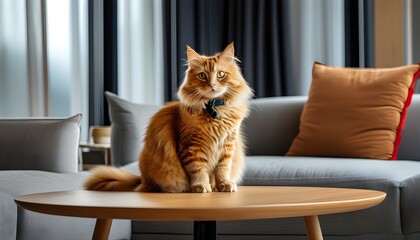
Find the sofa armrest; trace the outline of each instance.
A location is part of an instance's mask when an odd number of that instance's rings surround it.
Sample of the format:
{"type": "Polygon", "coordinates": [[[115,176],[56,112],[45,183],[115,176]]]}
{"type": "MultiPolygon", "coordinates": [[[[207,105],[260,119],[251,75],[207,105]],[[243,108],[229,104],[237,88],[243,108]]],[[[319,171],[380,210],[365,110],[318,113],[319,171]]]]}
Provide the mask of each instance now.
{"type": "Polygon", "coordinates": [[[2,239],[16,239],[17,223],[17,209],[16,205],[12,196],[6,193],[4,193],[0,192],[0,235],[2,239]]]}
{"type": "Polygon", "coordinates": [[[298,133],[300,117],[304,104],[307,100],[307,96],[295,96],[291,97],[282,97],[264,98],[252,100],[250,106],[251,111],[249,116],[244,122],[243,131],[246,139],[248,150],[248,155],[284,155],[289,148],[294,138],[298,133]]]}
{"type": "Polygon", "coordinates": [[[63,119],[50,118],[0,119],[0,170],[39,170],[55,172],[78,172],[78,146],[80,134],[80,127],[81,113],[72,117],[63,119]]]}

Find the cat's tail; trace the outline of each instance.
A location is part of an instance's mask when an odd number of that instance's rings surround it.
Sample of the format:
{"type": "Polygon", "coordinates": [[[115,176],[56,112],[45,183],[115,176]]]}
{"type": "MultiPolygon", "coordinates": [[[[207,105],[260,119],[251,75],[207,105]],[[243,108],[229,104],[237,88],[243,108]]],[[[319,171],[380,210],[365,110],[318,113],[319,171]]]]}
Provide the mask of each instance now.
{"type": "Polygon", "coordinates": [[[123,170],[113,167],[104,166],[100,166],[95,168],[91,170],[91,175],[84,184],[85,189],[89,190],[102,191],[136,191],[141,183],[141,179],[140,176],[135,175],[123,170]]]}

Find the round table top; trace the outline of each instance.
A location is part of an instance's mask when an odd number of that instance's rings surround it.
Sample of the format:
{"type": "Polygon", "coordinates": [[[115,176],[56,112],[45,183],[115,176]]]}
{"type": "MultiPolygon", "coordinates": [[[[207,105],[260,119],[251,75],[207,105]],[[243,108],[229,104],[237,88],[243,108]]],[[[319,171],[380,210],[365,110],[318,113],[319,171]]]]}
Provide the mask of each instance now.
{"type": "Polygon", "coordinates": [[[301,187],[265,186],[240,186],[237,192],[189,193],[151,193],[129,192],[104,192],[80,190],[34,194],[16,197],[15,200],[17,204],[26,209],[37,212],[56,215],[111,219],[162,220],[177,220],[198,221],[260,219],[308,216],[347,212],[365,209],[377,205],[385,199],[386,194],[379,191],[354,189],[336,188],[301,187]]]}

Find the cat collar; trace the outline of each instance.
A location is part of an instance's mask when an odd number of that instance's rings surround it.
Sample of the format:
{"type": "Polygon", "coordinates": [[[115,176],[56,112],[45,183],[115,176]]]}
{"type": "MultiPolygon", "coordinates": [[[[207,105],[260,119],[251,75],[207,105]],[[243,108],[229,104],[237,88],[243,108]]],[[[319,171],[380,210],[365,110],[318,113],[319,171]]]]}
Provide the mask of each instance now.
{"type": "Polygon", "coordinates": [[[213,119],[218,118],[218,113],[216,109],[213,107],[221,106],[225,105],[226,101],[227,100],[223,100],[218,99],[214,100],[209,100],[208,103],[205,104],[206,111],[208,112],[213,119]]]}

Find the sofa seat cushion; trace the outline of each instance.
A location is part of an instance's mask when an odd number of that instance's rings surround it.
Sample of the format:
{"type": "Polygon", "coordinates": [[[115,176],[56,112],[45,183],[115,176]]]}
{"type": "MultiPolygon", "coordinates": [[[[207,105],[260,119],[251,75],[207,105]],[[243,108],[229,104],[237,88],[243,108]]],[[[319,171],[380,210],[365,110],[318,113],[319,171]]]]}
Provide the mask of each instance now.
{"type": "Polygon", "coordinates": [[[370,232],[371,233],[409,233],[420,232],[420,207],[416,203],[420,202],[420,192],[415,187],[420,185],[420,162],[412,161],[393,161],[361,159],[302,157],[280,157],[255,156],[247,158],[246,170],[243,185],[313,186],[370,189],[379,190],[387,193],[387,197],[380,205],[366,210],[344,214],[328,215],[321,218],[328,223],[323,225],[323,232],[330,234],[349,234],[370,232]]]}
{"type": "Polygon", "coordinates": [[[20,195],[45,192],[60,191],[72,190],[77,189],[81,189],[83,185],[83,181],[86,179],[89,174],[88,172],[72,173],[55,173],[43,171],[31,170],[10,170],[8,171],[0,171],[0,182],[3,182],[0,186],[0,192],[7,193],[14,197],[20,195]]]}
{"type": "MultiPolygon", "coordinates": [[[[374,234],[408,234],[420,232],[420,207],[416,203],[420,202],[420,192],[414,188],[420,184],[420,162],[399,160],[395,161],[360,159],[301,157],[273,156],[248,156],[246,160],[246,169],[242,185],[305,186],[372,189],[387,192],[387,198],[379,205],[370,209],[342,214],[319,216],[324,234],[329,235],[374,234]]],[[[248,221],[228,221],[219,223],[218,230],[220,234],[261,234],[266,235],[275,234],[306,234],[302,218],[287,219],[253,220],[251,225],[248,221]]],[[[173,223],[167,222],[133,222],[133,234],[149,233],[169,233],[173,223]]],[[[175,233],[191,233],[191,223],[178,223],[175,233]]],[[[137,163],[132,163],[123,168],[138,175],[137,163]]]]}
{"type": "MultiPolygon", "coordinates": [[[[2,225],[8,229],[0,228],[0,236],[17,230],[16,239],[32,240],[45,239],[69,239],[91,239],[95,223],[95,219],[69,217],[48,215],[29,211],[17,207],[13,200],[15,196],[35,193],[81,189],[85,180],[89,174],[88,172],[74,173],[56,173],[41,171],[21,171],[0,171],[0,208],[0,212],[9,213],[6,215],[0,214],[0,223],[6,221],[8,225],[2,225]],[[17,217],[13,218],[13,213],[17,213],[17,217]],[[6,219],[7,215],[11,215],[11,219],[6,219]]],[[[131,225],[129,220],[114,220],[111,232],[110,239],[130,239],[131,225]]]]}

